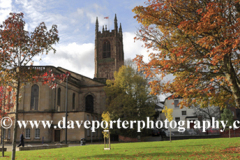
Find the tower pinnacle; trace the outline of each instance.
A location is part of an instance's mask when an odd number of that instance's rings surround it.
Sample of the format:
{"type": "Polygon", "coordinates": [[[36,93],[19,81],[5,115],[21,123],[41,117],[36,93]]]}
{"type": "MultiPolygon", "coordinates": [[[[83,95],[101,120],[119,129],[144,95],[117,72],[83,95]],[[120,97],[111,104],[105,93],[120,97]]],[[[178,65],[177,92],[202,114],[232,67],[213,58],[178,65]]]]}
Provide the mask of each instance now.
{"type": "Polygon", "coordinates": [[[95,32],[97,33],[99,28],[98,17],[96,17],[95,32]]]}
{"type": "Polygon", "coordinates": [[[117,21],[117,17],[115,13],[114,24],[114,28],[117,33],[118,28],[117,21]]]}

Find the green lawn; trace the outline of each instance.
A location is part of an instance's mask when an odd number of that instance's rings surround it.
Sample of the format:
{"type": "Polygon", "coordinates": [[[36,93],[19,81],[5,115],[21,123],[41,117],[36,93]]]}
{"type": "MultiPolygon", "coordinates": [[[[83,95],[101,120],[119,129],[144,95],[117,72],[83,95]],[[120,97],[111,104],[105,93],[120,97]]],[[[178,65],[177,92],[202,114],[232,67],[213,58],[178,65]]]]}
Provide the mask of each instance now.
{"type": "MultiPolygon", "coordinates": [[[[122,143],[112,144],[112,150],[103,150],[103,145],[91,145],[72,147],[57,149],[42,150],[32,151],[19,151],[16,155],[16,159],[27,159],[31,160],[36,159],[68,159],[72,160],[83,159],[143,159],[193,159],[240,159],[240,148],[236,149],[226,149],[232,147],[240,147],[240,138],[219,138],[217,139],[176,140],[171,142],[168,141],[150,142],[122,143]]],[[[9,159],[11,152],[6,152],[5,154],[9,158],[1,158],[4,159],[9,159]]]]}

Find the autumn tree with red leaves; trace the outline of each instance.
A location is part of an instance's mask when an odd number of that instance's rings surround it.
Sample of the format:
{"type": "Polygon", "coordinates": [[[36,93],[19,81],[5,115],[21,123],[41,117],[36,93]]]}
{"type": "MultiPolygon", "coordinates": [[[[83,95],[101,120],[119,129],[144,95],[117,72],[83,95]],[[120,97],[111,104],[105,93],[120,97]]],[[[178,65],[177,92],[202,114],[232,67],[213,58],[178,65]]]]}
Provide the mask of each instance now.
{"type": "Polygon", "coordinates": [[[62,73],[55,73],[51,70],[45,71],[47,72],[42,72],[42,73],[37,70],[34,70],[35,72],[35,76],[32,77],[33,82],[36,83],[40,81],[44,86],[45,84],[48,85],[51,89],[52,87],[52,89],[57,87],[57,85],[65,81],[66,81],[67,78],[71,76],[71,73],[67,71],[68,72],[62,73]],[[37,76],[36,74],[37,72],[38,74],[37,76]]]}
{"type": "Polygon", "coordinates": [[[7,83],[11,82],[16,89],[16,94],[14,128],[14,134],[12,142],[12,160],[16,159],[15,158],[16,145],[17,125],[18,115],[19,97],[19,93],[21,82],[29,80],[35,75],[35,72],[30,72],[32,71],[26,69],[25,65],[33,64],[33,57],[40,55],[47,54],[51,51],[55,52],[56,51],[53,47],[59,40],[57,26],[53,25],[51,29],[47,30],[44,22],[40,23],[33,32],[29,32],[24,30],[25,22],[23,19],[23,13],[10,13],[10,15],[3,23],[0,27],[0,52],[1,71],[7,73],[6,77],[7,83]]]}
{"type": "Polygon", "coordinates": [[[159,81],[151,81],[152,94],[159,94],[160,90],[166,93],[171,93],[182,96],[184,100],[180,103],[180,107],[195,104],[199,104],[203,107],[215,105],[216,106],[225,107],[227,102],[233,104],[240,109],[240,17],[240,7],[239,0],[150,0],[143,6],[136,6],[133,10],[135,17],[141,26],[137,35],[136,39],[143,41],[146,48],[155,50],[149,55],[150,61],[145,63],[139,54],[135,59],[140,68],[143,69],[148,76],[153,76],[157,73],[163,77],[168,74],[173,74],[175,77],[173,81],[161,86],[159,81]]]}

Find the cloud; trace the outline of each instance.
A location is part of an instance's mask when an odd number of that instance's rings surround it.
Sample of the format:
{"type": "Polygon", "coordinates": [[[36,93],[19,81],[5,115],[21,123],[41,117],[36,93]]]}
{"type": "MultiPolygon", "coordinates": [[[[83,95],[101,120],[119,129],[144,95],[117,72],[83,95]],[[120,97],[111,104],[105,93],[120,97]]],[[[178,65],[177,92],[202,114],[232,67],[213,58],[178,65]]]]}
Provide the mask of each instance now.
{"type": "MultiPolygon", "coordinates": [[[[43,57],[39,64],[42,65],[52,65],[56,67],[62,67],[69,70],[83,75],[88,77],[93,78],[94,74],[94,44],[92,43],[79,44],[75,43],[70,43],[67,45],[61,45],[58,47],[56,47],[57,52],[55,54],[51,53],[48,55],[43,57]]],[[[40,57],[36,57],[35,60],[38,61],[40,57]]],[[[35,62],[34,65],[38,65],[35,62]]]]}
{"type": "Polygon", "coordinates": [[[86,22],[88,23],[90,22],[91,24],[95,24],[96,22],[96,17],[98,17],[99,27],[100,31],[102,28],[102,26],[108,25],[108,29],[109,29],[111,25],[112,27],[112,22],[109,16],[109,19],[105,19],[103,18],[109,15],[103,15],[103,13],[106,14],[105,10],[106,11],[107,10],[106,7],[102,6],[97,5],[99,4],[94,3],[94,4],[88,7],[83,9],[85,14],[88,19],[86,22]]]}
{"type": "Polygon", "coordinates": [[[41,1],[35,0],[30,1],[26,0],[17,0],[15,1],[17,5],[15,7],[16,12],[23,12],[25,15],[25,19],[26,17],[28,22],[29,28],[29,30],[32,31],[34,30],[36,26],[38,26],[41,22],[45,22],[49,29],[52,24],[56,24],[57,23],[60,30],[68,29],[67,28],[68,24],[63,22],[70,20],[69,19],[69,18],[58,13],[50,12],[48,11],[51,11],[51,5],[54,5],[58,2],[54,1],[50,1],[42,0],[41,1]]]}
{"type": "Polygon", "coordinates": [[[84,14],[84,9],[82,9],[78,8],[77,10],[77,14],[82,17],[84,14]]]}
{"type": "Polygon", "coordinates": [[[143,42],[139,41],[135,41],[134,43],[134,37],[136,36],[135,33],[129,32],[124,32],[123,35],[123,43],[124,47],[125,59],[129,59],[128,58],[132,59],[136,57],[136,55],[142,55],[144,56],[143,60],[146,62],[148,62],[149,61],[148,56],[149,52],[147,52],[147,49],[143,47],[143,42]]]}
{"type": "Polygon", "coordinates": [[[1,25],[3,21],[7,18],[9,14],[12,10],[12,0],[0,0],[0,23],[1,25]]]}
{"type": "MultiPolygon", "coordinates": [[[[92,4],[87,3],[82,5],[84,7],[77,7],[70,3],[70,4],[65,1],[61,0],[58,1],[54,0],[16,0],[14,4],[14,12],[23,12],[27,26],[26,29],[31,32],[42,22],[45,22],[48,29],[53,25],[51,24],[57,24],[60,38],[60,44],[67,44],[75,42],[79,44],[88,43],[93,40],[94,30],[92,33],[92,29],[96,26],[94,25],[96,21],[97,16],[99,20],[99,26],[102,27],[102,25],[111,24],[104,18],[103,14],[108,9],[104,5],[100,5],[96,3],[90,3],[92,4]],[[90,35],[85,33],[91,31],[90,35]],[[63,11],[61,6],[65,6],[63,11]]],[[[78,2],[73,2],[76,3],[78,2]]]]}

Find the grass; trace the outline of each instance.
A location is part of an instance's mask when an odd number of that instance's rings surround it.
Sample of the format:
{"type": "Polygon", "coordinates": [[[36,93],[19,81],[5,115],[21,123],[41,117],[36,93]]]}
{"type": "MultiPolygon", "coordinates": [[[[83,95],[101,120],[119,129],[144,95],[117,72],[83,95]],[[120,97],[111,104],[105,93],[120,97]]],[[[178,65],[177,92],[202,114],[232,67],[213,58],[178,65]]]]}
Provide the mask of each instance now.
{"type": "MultiPolygon", "coordinates": [[[[171,142],[167,141],[149,142],[124,143],[112,144],[112,149],[103,151],[103,145],[91,145],[71,147],[66,148],[54,149],[43,150],[27,151],[20,151],[16,152],[16,159],[30,160],[45,159],[50,160],[48,159],[60,160],[64,159],[68,160],[97,159],[107,159],[111,160],[118,159],[143,159],[147,160],[158,159],[197,159],[240,159],[240,148],[236,149],[231,149],[233,148],[240,147],[240,138],[219,138],[215,139],[202,139],[180,140],[176,140],[171,142]]],[[[6,158],[1,159],[10,159],[11,152],[5,152],[6,158]]]]}

